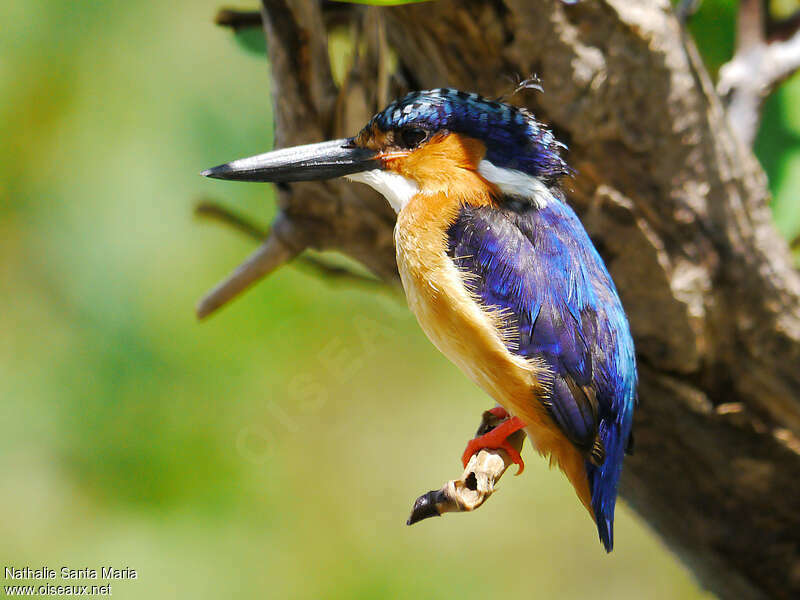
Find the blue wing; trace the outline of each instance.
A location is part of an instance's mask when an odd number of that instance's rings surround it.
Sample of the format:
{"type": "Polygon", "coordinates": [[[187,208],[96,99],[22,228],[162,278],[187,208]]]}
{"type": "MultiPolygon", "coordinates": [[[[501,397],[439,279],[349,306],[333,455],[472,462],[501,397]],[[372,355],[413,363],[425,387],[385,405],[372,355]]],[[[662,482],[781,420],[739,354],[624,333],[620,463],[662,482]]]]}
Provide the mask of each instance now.
{"type": "Polygon", "coordinates": [[[508,350],[528,358],[537,357],[547,363],[554,375],[549,397],[543,401],[549,413],[562,432],[586,457],[586,468],[599,535],[608,551],[613,546],[613,519],[617,485],[625,449],[629,441],[633,409],[636,399],[636,369],[633,345],[627,320],[616,290],[603,262],[574,212],[567,204],[554,200],[541,208],[513,201],[502,201],[500,207],[463,206],[448,231],[448,253],[458,267],[469,274],[468,285],[485,306],[502,309],[516,322],[510,339],[506,335],[508,350]]]}

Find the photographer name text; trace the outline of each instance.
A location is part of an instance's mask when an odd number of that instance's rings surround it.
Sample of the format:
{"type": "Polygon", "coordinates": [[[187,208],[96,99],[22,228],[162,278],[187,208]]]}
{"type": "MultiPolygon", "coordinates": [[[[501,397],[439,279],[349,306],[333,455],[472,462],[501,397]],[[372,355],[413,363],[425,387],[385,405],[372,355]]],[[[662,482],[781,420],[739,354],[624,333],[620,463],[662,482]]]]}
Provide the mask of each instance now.
{"type": "Polygon", "coordinates": [[[28,566],[22,567],[16,567],[4,566],[4,575],[6,580],[53,580],[59,577],[66,580],[130,580],[137,579],[138,575],[135,569],[129,567],[119,568],[110,566],[97,568],[75,568],[64,566],[57,570],[51,567],[43,566],[36,568],[28,566]]]}

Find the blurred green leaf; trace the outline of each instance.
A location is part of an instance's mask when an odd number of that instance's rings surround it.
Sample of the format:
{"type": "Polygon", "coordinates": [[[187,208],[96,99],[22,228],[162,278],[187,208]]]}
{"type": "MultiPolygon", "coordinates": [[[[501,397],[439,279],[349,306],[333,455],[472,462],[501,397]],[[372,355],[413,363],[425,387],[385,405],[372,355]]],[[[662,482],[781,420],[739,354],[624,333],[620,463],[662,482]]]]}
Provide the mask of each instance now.
{"type": "Polygon", "coordinates": [[[234,32],[234,37],[239,46],[245,50],[256,55],[265,56],[267,52],[267,48],[263,30],[259,27],[245,27],[234,32]]]}
{"type": "Polygon", "coordinates": [[[738,4],[737,0],[704,0],[695,14],[690,17],[689,24],[689,29],[702,55],[706,65],[711,74],[715,78],[720,67],[730,59],[733,53],[735,41],[735,24],[738,4]]]}

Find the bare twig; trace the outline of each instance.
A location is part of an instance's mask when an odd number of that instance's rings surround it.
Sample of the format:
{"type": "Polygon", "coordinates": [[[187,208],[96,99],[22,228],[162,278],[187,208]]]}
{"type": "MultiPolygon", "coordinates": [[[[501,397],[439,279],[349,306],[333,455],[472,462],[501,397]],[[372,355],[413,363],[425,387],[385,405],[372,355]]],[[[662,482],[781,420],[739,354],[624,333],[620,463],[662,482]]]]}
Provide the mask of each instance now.
{"type": "Polygon", "coordinates": [[[242,29],[260,27],[262,26],[262,19],[261,14],[258,10],[252,11],[245,11],[223,8],[218,11],[214,20],[215,24],[221,26],[230,27],[235,31],[242,29]]]}
{"type": "Polygon", "coordinates": [[[345,267],[331,264],[324,260],[308,254],[302,254],[295,259],[294,264],[301,268],[305,267],[318,276],[322,277],[324,282],[329,283],[343,283],[365,285],[378,289],[381,288],[391,289],[382,280],[363,274],[355,272],[345,267]]]}
{"type": "MultiPolygon", "coordinates": [[[[459,479],[446,482],[442,488],[430,491],[418,497],[414,504],[407,524],[412,525],[424,519],[441,515],[447,512],[468,512],[478,508],[495,492],[495,485],[513,462],[507,452],[501,449],[482,449],[471,457],[463,473],[459,479]]],[[[489,411],[485,411],[482,416],[482,421],[475,436],[483,435],[503,422],[489,411]]],[[[509,437],[509,441],[519,452],[524,441],[524,432],[520,430],[509,437]]]]}
{"type": "Polygon", "coordinates": [[[196,312],[198,318],[202,319],[208,316],[240,294],[259,280],[296,256],[303,249],[302,245],[294,247],[272,232],[258,249],[254,252],[225,279],[209,292],[197,305],[196,312]]]}
{"type": "Polygon", "coordinates": [[[784,22],[780,37],[768,37],[764,3],[760,0],[741,0],[737,25],[737,48],[734,57],[720,69],[717,91],[727,102],[729,123],[744,143],[751,147],[758,129],[764,100],[787,78],[800,67],[800,19],[784,22]],[[790,34],[785,23],[790,23],[795,27],[790,34]]]}
{"type": "Polygon", "coordinates": [[[702,0],[680,0],[675,10],[678,20],[682,23],[686,24],[689,20],[696,12],[698,10],[702,0]]]}
{"type": "Polygon", "coordinates": [[[269,232],[267,228],[261,227],[221,205],[211,200],[201,200],[195,207],[194,213],[198,217],[215,221],[228,225],[242,233],[260,242],[267,238],[269,232]]]}
{"type": "Polygon", "coordinates": [[[736,52],[743,52],[754,46],[760,45],[765,41],[766,29],[766,7],[763,0],[740,0],[736,25],[736,52]]]}
{"type": "Polygon", "coordinates": [[[388,61],[388,45],[386,37],[386,26],[383,12],[379,10],[375,10],[377,42],[377,59],[378,63],[377,84],[377,104],[384,107],[389,101],[389,85],[390,77],[388,61]]]}
{"type": "MultiPolygon", "coordinates": [[[[248,219],[211,200],[202,200],[195,206],[195,216],[227,225],[259,242],[265,242],[270,236],[270,230],[254,223],[248,219]]],[[[322,259],[302,253],[294,259],[293,263],[301,267],[305,267],[328,283],[345,282],[377,287],[386,287],[383,282],[371,276],[355,272],[345,267],[330,264],[322,259]]],[[[201,301],[197,309],[198,318],[203,318],[222,306],[255,282],[254,280],[240,288],[230,288],[229,286],[242,284],[229,281],[239,272],[238,268],[228,280],[218,286],[201,301]],[[224,285],[226,296],[220,296],[224,285]]],[[[239,269],[243,268],[250,262],[249,258],[239,269]]],[[[263,273],[258,279],[269,273],[263,273]]]]}

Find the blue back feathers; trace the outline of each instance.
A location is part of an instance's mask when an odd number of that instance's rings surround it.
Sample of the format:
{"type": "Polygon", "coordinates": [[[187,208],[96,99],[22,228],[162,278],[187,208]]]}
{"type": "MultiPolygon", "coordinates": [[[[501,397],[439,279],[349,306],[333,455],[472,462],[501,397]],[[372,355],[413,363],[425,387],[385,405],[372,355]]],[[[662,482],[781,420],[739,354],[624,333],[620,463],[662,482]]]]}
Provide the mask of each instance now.
{"type": "Polygon", "coordinates": [[[445,130],[473,137],[482,141],[487,147],[486,159],[492,162],[494,166],[518,170],[540,178],[545,181],[554,181],[569,173],[569,168],[560,155],[563,145],[528,111],[503,102],[493,101],[474,94],[447,88],[413,92],[391,103],[382,111],[373,117],[366,127],[376,126],[382,131],[412,126],[435,132],[445,130]]]}
{"type": "Polygon", "coordinates": [[[551,393],[544,403],[556,423],[568,439],[588,456],[585,465],[592,497],[592,504],[601,540],[609,552],[613,545],[613,520],[617,488],[624,452],[630,435],[637,377],[633,344],[627,320],[616,290],[603,262],[574,212],[568,205],[554,199],[541,208],[501,202],[499,207],[477,207],[465,205],[448,230],[448,251],[457,266],[470,274],[469,285],[484,305],[504,309],[513,316],[518,335],[507,343],[510,351],[526,357],[538,357],[547,363],[553,375],[551,393]],[[597,438],[601,443],[606,455],[602,461],[590,460],[592,447],[597,438]]]}

